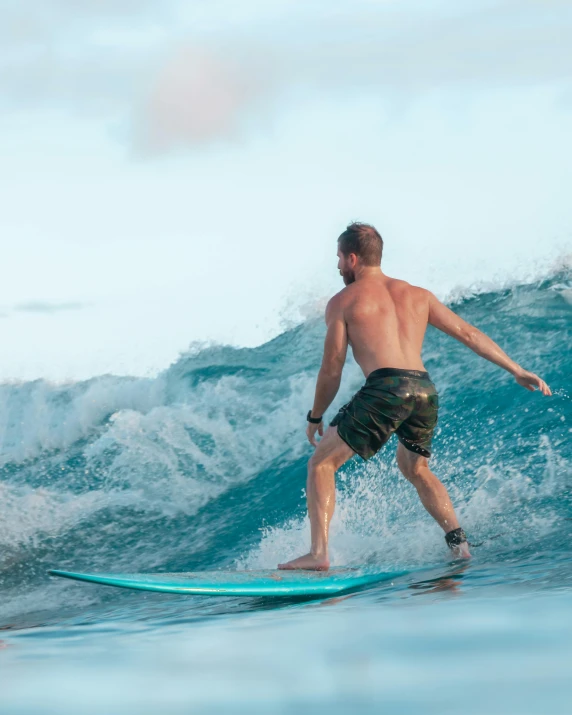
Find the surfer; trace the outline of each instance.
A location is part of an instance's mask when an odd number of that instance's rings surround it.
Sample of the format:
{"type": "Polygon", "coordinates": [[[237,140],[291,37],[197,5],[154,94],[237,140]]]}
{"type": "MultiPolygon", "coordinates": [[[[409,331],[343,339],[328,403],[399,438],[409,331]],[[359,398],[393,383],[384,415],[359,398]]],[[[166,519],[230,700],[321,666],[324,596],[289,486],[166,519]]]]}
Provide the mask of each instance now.
{"type": "Polygon", "coordinates": [[[351,223],[338,239],[338,268],[346,286],[328,302],[325,314],[327,329],[322,362],[317,381],[314,403],[307,416],[307,437],[316,450],[309,461],[306,493],[311,529],[311,549],[308,554],[279,565],[279,569],[302,569],[325,570],[329,568],[328,534],[335,503],[335,471],[356,454],[367,460],[374,456],[395,431],[399,441],[396,457],[400,471],[415,487],[423,505],[444,531],[446,543],[457,557],[470,557],[466,536],[458,521],[446,488],[429,468],[432,438],[436,426],[439,401],[437,391],[422,362],[421,349],[427,325],[432,325],[461,342],[479,355],[511,373],[519,385],[531,391],[539,390],[545,395],[551,395],[550,389],[541,378],[518,365],[490,338],[449,309],[427,290],[387,276],[381,270],[383,239],[374,227],[364,223],[351,223]],[[366,379],[364,386],[342,407],[324,432],[323,416],[338,392],[348,344],[366,379]],[[316,432],[322,437],[317,443],[316,432]]]}

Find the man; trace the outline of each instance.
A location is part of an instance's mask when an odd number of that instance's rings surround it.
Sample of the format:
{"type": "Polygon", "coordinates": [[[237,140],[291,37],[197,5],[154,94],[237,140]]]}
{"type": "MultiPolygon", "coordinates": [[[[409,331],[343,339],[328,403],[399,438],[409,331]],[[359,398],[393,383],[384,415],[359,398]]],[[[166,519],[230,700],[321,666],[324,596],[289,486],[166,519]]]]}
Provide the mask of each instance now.
{"type": "Polygon", "coordinates": [[[545,395],[552,395],[550,389],[540,377],[521,368],[492,340],[441,303],[429,291],[386,276],[380,268],[383,246],[382,237],[371,225],[353,222],[338,238],[338,267],[346,287],[329,301],[325,315],[327,327],[323,358],[318,377],[313,407],[308,413],[307,438],[316,449],[308,464],[307,500],[311,529],[311,552],[277,567],[281,569],[302,569],[325,570],[329,568],[328,533],[335,502],[335,471],[356,454],[366,460],[371,458],[395,431],[398,437],[397,462],[402,473],[415,487],[425,508],[444,530],[446,542],[456,557],[470,557],[466,536],[458,521],[446,489],[428,467],[432,437],[437,422],[438,394],[421,360],[421,348],[428,323],[460,341],[479,355],[510,372],[521,386],[531,391],[538,389],[545,395]],[[322,417],[338,392],[348,344],[366,377],[365,385],[339,411],[324,434],[322,417]],[[316,430],[323,439],[316,443],[316,430]]]}

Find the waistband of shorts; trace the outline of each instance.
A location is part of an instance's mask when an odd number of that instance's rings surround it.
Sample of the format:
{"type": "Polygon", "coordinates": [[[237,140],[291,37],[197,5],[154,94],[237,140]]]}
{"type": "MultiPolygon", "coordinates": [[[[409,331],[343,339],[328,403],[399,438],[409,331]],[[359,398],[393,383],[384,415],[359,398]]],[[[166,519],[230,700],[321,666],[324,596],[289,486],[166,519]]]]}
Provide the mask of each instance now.
{"type": "Polygon", "coordinates": [[[413,370],[397,368],[386,367],[384,368],[380,368],[373,371],[365,378],[369,381],[370,380],[392,376],[403,377],[407,377],[419,379],[429,379],[429,373],[426,371],[413,370]]]}

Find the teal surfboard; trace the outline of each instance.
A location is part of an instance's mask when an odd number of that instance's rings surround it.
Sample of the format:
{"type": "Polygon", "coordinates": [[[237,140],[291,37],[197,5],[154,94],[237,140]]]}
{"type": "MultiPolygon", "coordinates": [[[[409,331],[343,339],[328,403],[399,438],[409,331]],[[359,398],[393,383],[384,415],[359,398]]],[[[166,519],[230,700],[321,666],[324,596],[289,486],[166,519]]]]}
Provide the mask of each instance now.
{"type": "Polygon", "coordinates": [[[180,573],[93,573],[79,573],[60,570],[49,570],[50,575],[111,586],[140,590],[192,595],[229,596],[276,596],[333,595],[361,588],[370,584],[395,579],[408,571],[382,572],[373,572],[369,569],[336,568],[321,572],[273,570],[239,571],[211,571],[180,573]]]}

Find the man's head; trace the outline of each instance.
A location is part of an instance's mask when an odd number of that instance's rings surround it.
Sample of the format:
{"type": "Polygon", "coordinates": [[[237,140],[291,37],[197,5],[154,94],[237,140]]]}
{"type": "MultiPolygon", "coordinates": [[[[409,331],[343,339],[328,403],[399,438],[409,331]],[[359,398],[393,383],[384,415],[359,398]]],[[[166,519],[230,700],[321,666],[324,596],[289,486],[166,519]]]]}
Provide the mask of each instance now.
{"type": "Polygon", "coordinates": [[[383,240],[377,230],[373,226],[363,223],[355,222],[350,224],[338,239],[338,268],[346,286],[354,282],[356,271],[359,267],[367,266],[380,267],[383,248],[383,240]]]}

